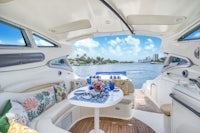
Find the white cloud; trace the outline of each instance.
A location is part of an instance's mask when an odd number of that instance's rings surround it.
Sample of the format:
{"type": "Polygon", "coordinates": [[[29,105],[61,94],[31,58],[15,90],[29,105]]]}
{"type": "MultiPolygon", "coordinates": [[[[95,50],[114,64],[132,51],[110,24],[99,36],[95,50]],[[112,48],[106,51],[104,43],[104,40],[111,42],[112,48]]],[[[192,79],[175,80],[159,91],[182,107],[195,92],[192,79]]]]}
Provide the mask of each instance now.
{"type": "Polygon", "coordinates": [[[84,54],[88,52],[80,48],[79,48],[76,50],[77,53],[84,54]]]}
{"type": "Polygon", "coordinates": [[[109,53],[114,54],[116,54],[116,52],[114,48],[113,47],[109,47],[109,49],[108,47],[109,53]]]}
{"type": "Polygon", "coordinates": [[[127,44],[131,44],[132,46],[132,48],[131,46],[129,50],[131,50],[133,54],[134,53],[136,55],[140,52],[142,48],[140,46],[140,40],[135,38],[131,36],[127,36],[129,37],[125,38],[125,40],[127,44]]]}
{"type": "Polygon", "coordinates": [[[39,40],[35,40],[36,45],[39,46],[48,46],[52,45],[48,42],[41,39],[37,39],[39,40]]]}
{"type": "Polygon", "coordinates": [[[71,57],[76,58],[77,56],[78,54],[79,56],[79,57],[85,54],[85,53],[89,53],[88,52],[80,48],[78,48],[74,50],[72,55],[70,55],[71,57]]]}
{"type": "Polygon", "coordinates": [[[22,38],[17,40],[20,44],[25,44],[24,39],[22,38]]]}
{"type": "Polygon", "coordinates": [[[94,48],[99,46],[99,42],[98,42],[94,40],[89,38],[90,39],[86,39],[75,42],[74,46],[75,45],[77,47],[81,47],[82,46],[83,47],[94,48]]]}
{"type": "Polygon", "coordinates": [[[155,49],[155,45],[154,44],[150,44],[146,46],[145,45],[144,49],[149,50],[154,50],[155,49]]]}
{"type": "Polygon", "coordinates": [[[114,40],[109,40],[111,41],[107,42],[113,46],[115,46],[117,44],[121,43],[123,41],[118,37],[114,40]]]}
{"type": "Polygon", "coordinates": [[[146,46],[143,48],[146,50],[156,51],[156,48],[154,43],[152,39],[148,38],[146,42],[145,41],[146,46]]]}
{"type": "Polygon", "coordinates": [[[153,43],[153,40],[149,38],[146,40],[150,43],[153,43]]]}
{"type": "Polygon", "coordinates": [[[1,45],[3,42],[1,39],[0,41],[1,45]]]}
{"type": "Polygon", "coordinates": [[[140,40],[135,38],[131,36],[127,36],[129,37],[125,38],[125,41],[129,44],[136,45],[140,45],[140,40]]]}
{"type": "Polygon", "coordinates": [[[109,51],[108,52],[112,54],[114,55],[112,56],[117,56],[122,55],[122,51],[120,46],[115,47],[117,48],[109,47],[108,49],[109,51]]]}

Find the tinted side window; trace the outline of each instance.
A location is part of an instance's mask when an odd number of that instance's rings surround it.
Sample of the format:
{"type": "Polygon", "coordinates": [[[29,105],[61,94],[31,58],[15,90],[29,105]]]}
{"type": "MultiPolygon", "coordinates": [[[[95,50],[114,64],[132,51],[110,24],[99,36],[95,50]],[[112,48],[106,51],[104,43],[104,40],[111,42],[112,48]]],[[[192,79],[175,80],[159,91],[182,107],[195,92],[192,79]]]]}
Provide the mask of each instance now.
{"type": "Polygon", "coordinates": [[[0,46],[26,46],[26,42],[25,42],[23,34],[23,30],[21,30],[21,29],[6,23],[0,21],[0,46]]]}
{"type": "Polygon", "coordinates": [[[33,38],[37,47],[57,47],[57,45],[55,45],[55,44],[51,42],[46,39],[44,39],[44,38],[37,35],[33,34],[33,38]]]}
{"type": "Polygon", "coordinates": [[[169,56],[168,56],[165,61],[164,63],[163,70],[164,71],[168,69],[174,68],[177,67],[175,68],[180,67],[189,67],[192,63],[190,60],[184,57],[169,56]]]}
{"type": "Polygon", "coordinates": [[[193,40],[200,39],[200,27],[198,27],[194,29],[188,33],[184,35],[180,38],[177,40],[181,41],[188,40],[193,40]]]}
{"type": "Polygon", "coordinates": [[[62,57],[54,59],[49,62],[49,66],[55,68],[59,68],[71,71],[73,71],[73,70],[67,58],[65,57],[62,57]]]}
{"type": "Polygon", "coordinates": [[[172,61],[170,62],[175,63],[177,63],[177,65],[180,65],[188,63],[187,62],[187,60],[177,57],[172,57],[172,61]]]}

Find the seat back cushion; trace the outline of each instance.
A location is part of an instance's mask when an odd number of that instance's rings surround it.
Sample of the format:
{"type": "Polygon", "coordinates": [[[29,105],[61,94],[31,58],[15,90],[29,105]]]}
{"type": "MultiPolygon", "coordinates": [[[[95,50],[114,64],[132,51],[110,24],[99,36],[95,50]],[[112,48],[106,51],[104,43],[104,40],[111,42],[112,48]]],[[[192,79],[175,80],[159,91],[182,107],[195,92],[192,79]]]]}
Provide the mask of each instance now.
{"type": "Polygon", "coordinates": [[[112,80],[115,84],[115,86],[119,88],[123,91],[124,95],[129,95],[128,81],[129,80],[116,79],[112,79],[112,80]]]}
{"type": "Polygon", "coordinates": [[[71,91],[73,91],[75,89],[82,87],[87,86],[87,84],[86,80],[76,80],[78,81],[74,80],[76,81],[71,81],[71,91]]]}

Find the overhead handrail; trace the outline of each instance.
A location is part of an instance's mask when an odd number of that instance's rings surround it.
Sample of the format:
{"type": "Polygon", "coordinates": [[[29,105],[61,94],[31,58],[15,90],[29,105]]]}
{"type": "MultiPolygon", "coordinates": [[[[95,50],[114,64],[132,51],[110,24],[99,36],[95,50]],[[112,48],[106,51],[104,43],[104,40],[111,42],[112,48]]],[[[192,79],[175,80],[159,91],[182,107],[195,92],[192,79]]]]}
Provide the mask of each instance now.
{"type": "Polygon", "coordinates": [[[199,117],[200,117],[200,112],[196,110],[182,101],[176,97],[175,98],[175,94],[171,93],[169,96],[182,105],[191,111],[196,115],[199,117]]]}
{"type": "Polygon", "coordinates": [[[133,28],[132,30],[131,28],[128,24],[123,18],[124,17],[120,16],[120,14],[108,3],[104,0],[100,0],[103,4],[111,10],[120,20],[124,23],[131,33],[132,34],[134,34],[133,28]]]}

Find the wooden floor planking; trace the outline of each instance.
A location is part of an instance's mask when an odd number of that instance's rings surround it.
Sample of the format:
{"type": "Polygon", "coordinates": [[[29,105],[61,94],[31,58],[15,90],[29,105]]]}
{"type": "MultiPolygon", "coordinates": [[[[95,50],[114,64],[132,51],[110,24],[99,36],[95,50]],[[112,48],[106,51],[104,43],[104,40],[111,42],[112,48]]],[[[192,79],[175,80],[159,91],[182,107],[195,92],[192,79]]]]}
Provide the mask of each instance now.
{"type": "MultiPolygon", "coordinates": [[[[138,120],[133,118],[134,119],[128,120],[124,120],[112,118],[107,118],[101,117],[100,120],[100,128],[106,132],[104,133],[155,133],[155,131],[145,124],[138,120]]],[[[87,133],[94,128],[94,118],[92,117],[90,118],[86,118],[82,120],[81,120],[74,125],[70,130],[70,132],[75,133],[87,133]]]]}

